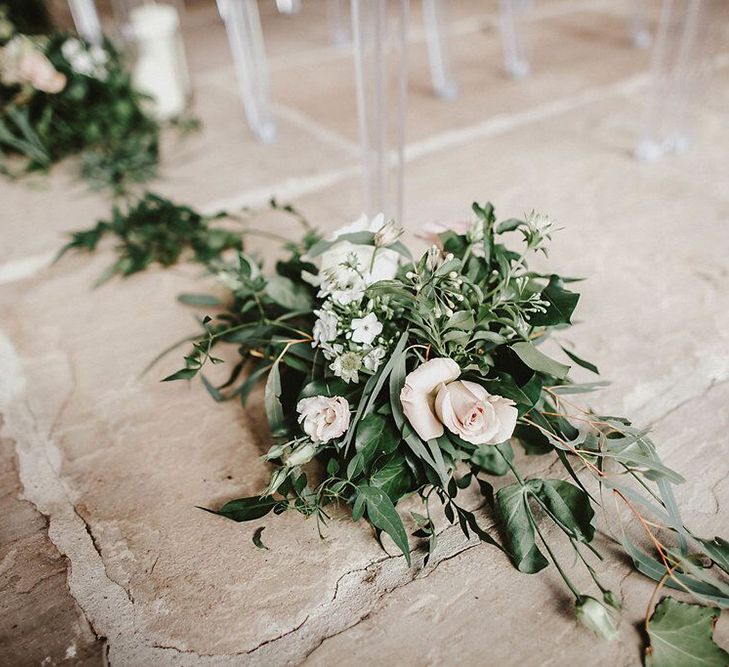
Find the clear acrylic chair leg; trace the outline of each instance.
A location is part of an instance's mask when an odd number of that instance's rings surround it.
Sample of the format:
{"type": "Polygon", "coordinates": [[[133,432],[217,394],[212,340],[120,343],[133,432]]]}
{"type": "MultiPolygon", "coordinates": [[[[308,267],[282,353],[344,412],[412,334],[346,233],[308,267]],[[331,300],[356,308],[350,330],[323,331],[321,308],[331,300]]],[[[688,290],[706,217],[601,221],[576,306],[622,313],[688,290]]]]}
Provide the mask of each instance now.
{"type": "Polygon", "coordinates": [[[342,46],[351,42],[350,26],[349,15],[348,0],[327,0],[327,19],[332,43],[337,46],[342,46]]]}
{"type": "Polygon", "coordinates": [[[381,212],[401,222],[403,217],[404,145],[404,133],[407,75],[407,45],[406,32],[409,4],[408,0],[399,0],[389,8],[387,0],[352,0],[351,9],[359,126],[362,151],[366,214],[373,215],[381,212]]]}
{"type": "Polygon", "coordinates": [[[77,33],[84,39],[93,44],[100,44],[103,38],[102,31],[94,0],[69,0],[69,6],[77,33]]]}
{"type": "Polygon", "coordinates": [[[300,12],[301,8],[301,0],[276,0],[276,5],[279,12],[283,14],[295,14],[300,12]]]}
{"type": "Polygon", "coordinates": [[[508,75],[516,79],[525,78],[531,71],[523,30],[523,14],[530,4],[528,0],[500,0],[500,23],[502,39],[504,62],[504,67],[508,75]]]}
{"type": "Polygon", "coordinates": [[[651,72],[651,86],[643,123],[643,130],[635,151],[636,157],[642,161],[653,162],[670,153],[684,152],[689,144],[690,129],[688,119],[688,113],[700,68],[701,52],[700,38],[703,27],[703,0],[664,0],[652,57],[651,72]]]}
{"type": "Polygon", "coordinates": [[[635,47],[641,49],[647,49],[650,45],[652,40],[648,25],[645,0],[629,0],[630,4],[629,10],[630,14],[630,33],[632,41],[635,47]]]}
{"type": "Polygon", "coordinates": [[[261,24],[256,0],[217,0],[218,8],[225,25],[233,60],[241,98],[250,127],[258,139],[266,143],[274,141],[276,137],[276,128],[272,113],[269,94],[267,69],[261,24]]]}
{"type": "Polygon", "coordinates": [[[455,99],[458,95],[458,85],[452,70],[447,40],[447,25],[444,2],[443,0],[422,0],[423,17],[433,86],[435,93],[442,98],[450,100],[455,99]]]}

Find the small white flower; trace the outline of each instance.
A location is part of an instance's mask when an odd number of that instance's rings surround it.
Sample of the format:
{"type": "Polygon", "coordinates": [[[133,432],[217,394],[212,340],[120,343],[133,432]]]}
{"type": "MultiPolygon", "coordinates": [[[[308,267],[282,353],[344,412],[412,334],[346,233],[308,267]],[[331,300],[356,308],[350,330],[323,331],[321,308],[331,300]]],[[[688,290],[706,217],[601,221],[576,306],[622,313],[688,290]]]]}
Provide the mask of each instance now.
{"type": "Polygon", "coordinates": [[[377,371],[386,355],[386,350],[380,347],[376,347],[366,354],[363,360],[364,367],[369,371],[373,373],[377,371]]]}
{"type": "Polygon", "coordinates": [[[360,355],[355,352],[350,351],[337,356],[330,366],[335,375],[348,383],[353,381],[355,383],[359,381],[359,377],[358,373],[362,367],[362,359],[360,355]]]}
{"type": "Polygon", "coordinates": [[[371,345],[374,340],[383,330],[383,326],[378,320],[374,313],[370,313],[363,318],[353,318],[351,325],[351,329],[352,333],[351,340],[356,343],[371,345]]]}
{"type": "Polygon", "coordinates": [[[365,293],[366,283],[361,273],[356,255],[351,254],[341,263],[328,268],[323,274],[319,296],[323,297],[330,296],[333,301],[341,305],[347,305],[360,302],[365,293]]]}
{"type": "Polygon", "coordinates": [[[403,228],[397,225],[394,220],[391,219],[382,226],[374,235],[374,243],[376,247],[381,248],[391,245],[397,241],[404,232],[403,228]]]}
{"type": "MultiPolygon", "coordinates": [[[[320,395],[302,399],[297,403],[298,420],[306,434],[316,443],[325,443],[344,434],[349,427],[350,419],[350,407],[348,402],[345,398],[340,396],[330,397],[320,395]]],[[[299,465],[311,459],[314,454],[313,450],[308,458],[301,456],[307,460],[295,463],[299,465]]],[[[300,450],[296,450],[289,459],[295,455],[300,450]]]]}
{"type": "Polygon", "coordinates": [[[65,41],[61,48],[62,54],[76,73],[101,80],[105,80],[107,76],[106,68],[105,67],[108,61],[108,56],[104,49],[98,45],[94,45],[87,48],[80,40],[71,38],[65,41]]]}
{"type": "Polygon", "coordinates": [[[328,343],[336,339],[338,323],[339,321],[337,316],[333,311],[326,309],[322,309],[314,312],[318,319],[316,321],[313,328],[313,339],[312,347],[322,346],[322,343],[328,343]]]}
{"type": "Polygon", "coordinates": [[[70,63],[82,52],[83,48],[79,39],[70,38],[65,41],[61,47],[61,51],[65,59],[70,63]]]}

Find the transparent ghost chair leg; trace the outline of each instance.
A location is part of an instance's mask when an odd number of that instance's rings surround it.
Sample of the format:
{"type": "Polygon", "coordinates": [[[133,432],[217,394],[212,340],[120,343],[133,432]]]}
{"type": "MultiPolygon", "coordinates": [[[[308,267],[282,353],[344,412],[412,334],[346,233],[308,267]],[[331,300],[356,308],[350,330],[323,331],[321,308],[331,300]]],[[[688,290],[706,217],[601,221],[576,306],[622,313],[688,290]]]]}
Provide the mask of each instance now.
{"type": "Polygon", "coordinates": [[[689,144],[689,132],[688,113],[700,67],[700,34],[702,26],[703,0],[664,0],[652,57],[651,72],[651,86],[643,123],[643,130],[635,151],[636,158],[643,161],[653,162],[670,153],[684,152],[689,144]]]}
{"type": "Polygon", "coordinates": [[[650,45],[652,40],[647,21],[645,0],[629,0],[630,4],[630,33],[632,41],[635,47],[641,49],[647,49],[650,45]]]}
{"type": "Polygon", "coordinates": [[[372,215],[382,212],[388,218],[403,220],[404,134],[407,74],[407,42],[406,35],[409,0],[398,0],[388,9],[388,0],[351,0],[353,40],[359,123],[366,199],[366,213],[372,215]]]}
{"type": "Polygon", "coordinates": [[[531,69],[525,43],[523,25],[523,14],[530,3],[526,0],[500,0],[500,21],[505,69],[508,75],[516,79],[523,78],[529,74],[531,69]]]}
{"type": "Polygon", "coordinates": [[[266,143],[274,141],[276,137],[276,128],[271,109],[268,86],[268,76],[260,17],[256,0],[217,0],[218,8],[225,25],[233,60],[241,98],[250,127],[259,140],[266,143]]]}
{"type": "Polygon", "coordinates": [[[279,12],[283,14],[295,14],[300,12],[301,8],[301,0],[276,0],[276,6],[279,12]]]}
{"type": "Polygon", "coordinates": [[[348,13],[347,0],[327,0],[327,19],[332,43],[337,46],[341,46],[351,42],[351,37],[348,22],[348,13]]]}
{"type": "Polygon", "coordinates": [[[444,4],[443,0],[422,0],[423,15],[433,87],[437,95],[448,100],[455,99],[458,95],[458,86],[451,67],[447,38],[447,25],[444,4]]]}
{"type": "Polygon", "coordinates": [[[84,39],[93,44],[100,44],[103,38],[99,19],[94,0],[69,0],[69,6],[77,33],[84,39]]]}

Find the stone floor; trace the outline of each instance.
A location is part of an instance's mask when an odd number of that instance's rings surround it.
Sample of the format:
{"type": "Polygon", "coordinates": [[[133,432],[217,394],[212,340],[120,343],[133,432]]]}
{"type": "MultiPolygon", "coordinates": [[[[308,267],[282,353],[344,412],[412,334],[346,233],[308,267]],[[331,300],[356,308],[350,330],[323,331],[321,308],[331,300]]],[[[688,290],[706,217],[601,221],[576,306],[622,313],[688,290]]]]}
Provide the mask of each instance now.
{"type": "MultiPolygon", "coordinates": [[[[553,568],[535,577],[520,575],[494,549],[466,541],[456,529],[444,529],[440,550],[425,569],[382,552],[364,525],[334,520],[322,542],[313,523],[288,515],[266,522],[265,552],[251,544],[252,527],[216,519],[193,508],[260,490],[268,472],[258,456],[266,445],[259,414],[211,402],[201,385],[162,385],[156,380],[179,363],[173,355],[145,377],[139,373],[157,352],[195,327],[191,315],[174,297],[200,284],[195,269],[156,270],[94,290],[90,286],[112,257],[109,251],[47,265],[67,231],[92,225],[111,205],[75,182],[72,163],[33,183],[0,183],[0,610],[0,664],[177,665],[281,664],[524,665],[570,664],[639,665],[640,622],[653,586],[616,557],[604,565],[608,583],[623,593],[626,605],[617,642],[606,643],[579,629],[553,568]]],[[[455,0],[451,5],[454,57],[463,92],[459,103],[442,102],[431,97],[418,11],[414,2],[405,221],[411,234],[426,222],[467,216],[471,200],[491,199],[504,217],[535,209],[551,213],[565,228],[556,238],[551,262],[565,274],[585,276],[578,325],[568,338],[614,382],[592,403],[654,427],[663,458],[690,480],[678,490],[687,523],[701,535],[727,534],[729,522],[729,300],[724,292],[729,276],[729,105],[729,68],[720,67],[698,109],[694,150],[651,166],[629,156],[640,125],[648,56],[630,46],[623,5],[609,0],[545,0],[538,4],[531,30],[536,71],[527,81],[509,81],[500,73],[496,0],[455,0]]],[[[280,139],[272,146],[257,145],[242,122],[222,30],[210,2],[188,2],[186,39],[203,131],[181,142],[169,136],[157,190],[208,210],[263,203],[271,194],[293,202],[322,227],[333,228],[357,215],[361,206],[350,57],[345,49],[328,46],[321,1],[310,0],[299,17],[281,17],[262,4],[280,139]]],[[[729,621],[725,615],[716,627],[718,641],[729,647],[729,621]]],[[[548,468],[547,460],[524,462],[533,475],[548,468]]],[[[291,231],[274,217],[272,230],[291,231]]]]}

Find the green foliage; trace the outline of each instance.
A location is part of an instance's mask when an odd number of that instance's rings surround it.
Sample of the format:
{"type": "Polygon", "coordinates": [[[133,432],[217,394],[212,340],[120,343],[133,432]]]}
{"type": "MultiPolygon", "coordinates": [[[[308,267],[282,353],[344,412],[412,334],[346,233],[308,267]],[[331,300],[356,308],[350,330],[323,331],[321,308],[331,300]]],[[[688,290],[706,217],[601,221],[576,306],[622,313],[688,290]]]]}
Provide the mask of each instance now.
{"type": "Polygon", "coordinates": [[[363,499],[368,517],[373,526],[385,532],[390,536],[406,558],[408,565],[412,564],[407,535],[401,519],[388,495],[380,488],[370,486],[366,484],[357,486],[357,497],[363,499]]]}
{"type": "MultiPolygon", "coordinates": [[[[444,232],[438,246],[414,260],[398,240],[380,248],[382,237],[370,231],[349,232],[324,241],[299,212],[272,201],[272,207],[303,225],[301,238],[284,243],[285,256],[267,273],[259,260],[234,245],[247,231],[230,238],[199,215],[192,230],[175,222],[171,237],[144,222],[136,271],[154,262],[173,263],[185,255],[205,264],[229,291],[229,299],[197,294],[182,295],[182,303],[218,311],[201,319],[202,331],[194,340],[183,367],[166,380],[189,379],[199,375],[214,400],[245,399],[259,382],[265,382],[264,405],[275,442],[265,457],[275,467],[263,496],[226,503],[217,513],[240,522],[293,510],[315,518],[321,534],[331,517],[330,505],[349,505],[353,521],[368,520],[379,538],[385,532],[410,562],[410,544],[396,505],[405,497],[421,498],[423,510],[409,513],[417,527],[412,536],[423,541],[426,565],[438,548],[438,527],[431,514],[431,502],[440,502],[445,519],[460,530],[506,552],[520,572],[535,573],[552,564],[575,599],[577,620],[608,639],[618,634],[613,617],[621,606],[619,597],[603,585],[591,559],[604,559],[594,542],[596,508],[608,498],[627,508],[658,553],[644,551],[621,530],[622,547],[640,572],[668,587],[689,591],[703,601],[729,608],[729,585],[726,581],[729,547],[723,539],[697,539],[684,525],[672,488],[685,480],[661,461],[648,433],[623,418],[597,414],[574,405],[572,396],[603,388],[604,382],[575,384],[569,377],[570,366],[543,353],[540,344],[556,332],[570,326],[579,296],[564,286],[576,280],[531,272],[526,259],[536,251],[546,255],[554,223],[538,214],[498,222],[491,204],[475,205],[473,222],[466,233],[444,232]],[[554,455],[566,479],[532,479],[522,476],[512,443],[476,444],[443,424],[443,434],[425,441],[407,419],[400,396],[409,373],[434,357],[446,357],[459,365],[461,379],[478,384],[494,396],[512,401],[518,415],[513,437],[528,455],[554,455]],[[317,276],[317,258],[336,250],[337,241],[356,245],[361,253],[396,251],[403,260],[394,278],[365,285],[364,293],[336,307],[334,333],[327,331],[321,317],[327,306],[321,281],[335,280],[336,268],[317,276]],[[380,326],[381,363],[354,378],[339,375],[322,342],[348,350],[356,328],[353,322],[374,314],[380,326]],[[296,410],[299,400],[313,397],[336,398],[324,412],[330,426],[345,419],[335,411],[347,402],[350,417],[343,429],[318,440],[296,410]],[[574,566],[585,568],[598,595],[592,596],[577,587],[552,546],[556,532],[574,553],[574,566]],[[207,363],[221,363],[215,355],[219,345],[232,345],[238,356],[227,381],[215,387],[201,372],[207,363]],[[475,485],[504,539],[504,547],[478,523],[481,508],[465,509],[458,495],[475,485]],[[508,247],[502,235],[521,237],[521,248],[508,247]],[[494,491],[493,476],[513,478],[494,491]]],[[[91,250],[109,230],[105,224],[75,235],[70,247],[91,250]]],[[[568,361],[597,374],[598,367],[561,345],[568,361]]],[[[349,271],[347,289],[354,289],[358,269],[346,258],[339,266],[349,271]]],[[[478,415],[491,419],[486,404],[478,415]]],[[[170,221],[183,209],[172,207],[170,221]]],[[[260,547],[260,529],[253,539],[260,547]]]]}
{"type": "Polygon", "coordinates": [[[217,227],[213,224],[220,216],[204,216],[190,207],[179,205],[154,193],[147,193],[125,211],[118,206],[114,207],[111,220],[98,222],[93,228],[72,233],[70,242],[63,247],[58,258],[70,250],[94,251],[103,238],[110,236],[116,239],[117,261],[105,271],[98,283],[103,282],[116,275],[128,276],[141,271],[156,263],[166,267],[174,265],[182,259],[191,258],[200,263],[207,264],[219,259],[227,250],[242,250],[242,238],[240,234],[217,227]]]}
{"type": "Polygon", "coordinates": [[[719,609],[680,602],[670,597],[666,597],[657,606],[647,625],[647,631],[650,643],[645,652],[645,667],[726,667],[729,663],[729,653],[718,646],[713,639],[713,629],[720,613],[719,609]]]}

